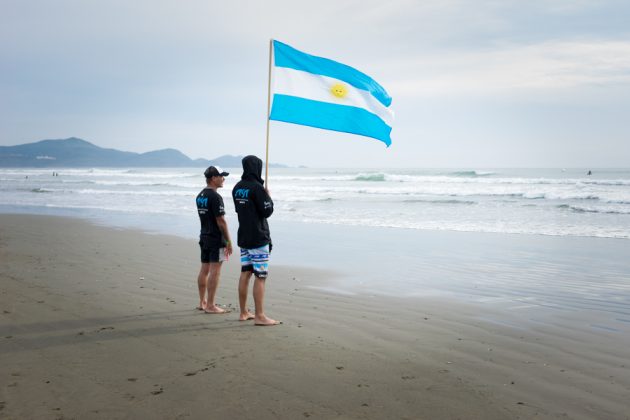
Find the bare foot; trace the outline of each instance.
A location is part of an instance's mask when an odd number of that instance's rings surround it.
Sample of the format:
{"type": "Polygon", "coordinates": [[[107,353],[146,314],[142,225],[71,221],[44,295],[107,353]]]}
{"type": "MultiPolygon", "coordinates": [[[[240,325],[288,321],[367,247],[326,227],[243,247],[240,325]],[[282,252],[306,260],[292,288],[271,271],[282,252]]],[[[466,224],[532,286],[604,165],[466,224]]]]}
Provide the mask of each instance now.
{"type": "Polygon", "coordinates": [[[211,305],[213,306],[209,306],[204,309],[204,313],[209,314],[223,314],[228,313],[230,312],[226,310],[215,305],[211,305]]]}
{"type": "Polygon", "coordinates": [[[255,317],[248,309],[246,313],[241,313],[239,317],[239,321],[245,321],[253,319],[255,319],[255,317]]]}
{"type": "Polygon", "coordinates": [[[256,317],[255,320],[255,325],[258,326],[271,326],[278,325],[282,323],[281,321],[274,320],[263,315],[262,317],[256,317]]]}
{"type": "Polygon", "coordinates": [[[203,311],[206,305],[207,304],[205,300],[201,301],[200,303],[195,309],[202,311],[203,311]]]}

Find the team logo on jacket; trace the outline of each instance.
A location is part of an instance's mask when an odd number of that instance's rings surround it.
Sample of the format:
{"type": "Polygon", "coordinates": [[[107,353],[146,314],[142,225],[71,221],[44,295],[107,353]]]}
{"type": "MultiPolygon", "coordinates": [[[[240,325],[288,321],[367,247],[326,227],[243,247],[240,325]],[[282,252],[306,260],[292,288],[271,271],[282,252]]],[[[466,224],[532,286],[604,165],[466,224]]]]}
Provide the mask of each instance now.
{"type": "Polygon", "coordinates": [[[248,196],[250,191],[249,189],[241,188],[242,189],[237,189],[234,193],[235,200],[236,199],[248,199],[248,196]]]}

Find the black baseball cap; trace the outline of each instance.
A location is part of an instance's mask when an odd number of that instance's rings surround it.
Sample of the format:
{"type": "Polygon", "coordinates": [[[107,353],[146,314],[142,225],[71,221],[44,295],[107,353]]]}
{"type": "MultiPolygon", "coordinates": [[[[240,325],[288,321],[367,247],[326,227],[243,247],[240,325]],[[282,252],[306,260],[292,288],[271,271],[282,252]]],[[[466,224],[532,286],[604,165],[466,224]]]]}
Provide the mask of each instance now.
{"type": "Polygon", "coordinates": [[[229,173],[222,170],[220,167],[216,166],[210,166],[205,170],[204,174],[206,178],[210,178],[214,176],[222,176],[224,177],[229,175],[229,173]]]}

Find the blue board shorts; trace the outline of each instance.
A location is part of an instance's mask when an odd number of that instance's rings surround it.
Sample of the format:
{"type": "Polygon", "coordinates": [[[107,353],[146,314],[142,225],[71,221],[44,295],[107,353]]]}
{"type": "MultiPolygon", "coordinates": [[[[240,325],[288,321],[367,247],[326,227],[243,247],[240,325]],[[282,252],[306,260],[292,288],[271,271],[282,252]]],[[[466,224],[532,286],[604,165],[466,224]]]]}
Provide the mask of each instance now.
{"type": "Polygon", "coordinates": [[[269,253],[269,244],[258,248],[248,249],[241,248],[241,271],[243,272],[252,271],[256,277],[263,278],[267,278],[268,273],[269,253]]]}

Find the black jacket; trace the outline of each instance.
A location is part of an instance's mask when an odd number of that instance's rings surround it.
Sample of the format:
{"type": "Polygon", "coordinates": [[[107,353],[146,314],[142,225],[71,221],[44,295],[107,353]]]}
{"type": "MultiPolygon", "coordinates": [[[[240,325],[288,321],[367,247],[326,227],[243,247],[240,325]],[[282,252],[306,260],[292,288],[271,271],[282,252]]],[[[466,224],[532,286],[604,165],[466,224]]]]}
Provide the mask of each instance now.
{"type": "Polygon", "coordinates": [[[249,249],[261,247],[268,244],[271,245],[271,238],[267,218],[271,216],[273,212],[273,201],[266,192],[263,186],[264,182],[261,177],[262,169],[262,161],[255,156],[250,155],[243,158],[242,162],[243,168],[243,174],[240,181],[233,187],[232,195],[239,222],[237,242],[239,247],[249,249]]]}

